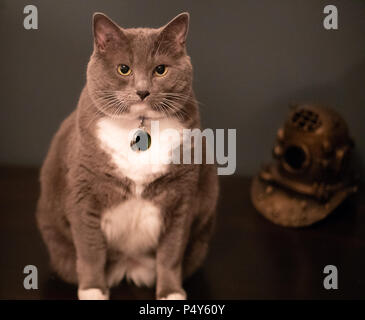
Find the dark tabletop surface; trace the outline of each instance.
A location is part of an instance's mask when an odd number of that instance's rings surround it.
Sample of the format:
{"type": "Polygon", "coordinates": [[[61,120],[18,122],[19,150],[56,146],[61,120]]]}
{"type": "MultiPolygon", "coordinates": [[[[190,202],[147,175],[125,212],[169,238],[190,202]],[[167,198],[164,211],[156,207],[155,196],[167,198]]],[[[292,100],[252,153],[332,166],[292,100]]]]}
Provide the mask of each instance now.
{"type": "MultiPolygon", "coordinates": [[[[253,207],[249,197],[250,179],[246,177],[234,176],[221,177],[221,191],[216,232],[211,244],[210,252],[203,268],[185,283],[189,299],[363,299],[365,295],[365,206],[364,193],[360,192],[346,201],[326,219],[310,227],[293,229],[276,226],[259,215],[253,207]],[[335,265],[338,269],[338,290],[325,290],[323,284],[324,275],[323,270],[326,265],[335,265]]],[[[2,167],[0,171],[0,202],[1,214],[0,237],[1,254],[0,275],[0,299],[76,299],[76,287],[64,283],[52,275],[48,263],[47,252],[36,227],[34,212],[39,190],[37,169],[2,167]],[[23,284],[24,277],[23,270],[26,265],[34,265],[38,267],[39,290],[25,290],[23,284]]],[[[152,289],[137,288],[124,282],[118,287],[111,290],[111,299],[154,299],[154,293],[152,289]]]]}

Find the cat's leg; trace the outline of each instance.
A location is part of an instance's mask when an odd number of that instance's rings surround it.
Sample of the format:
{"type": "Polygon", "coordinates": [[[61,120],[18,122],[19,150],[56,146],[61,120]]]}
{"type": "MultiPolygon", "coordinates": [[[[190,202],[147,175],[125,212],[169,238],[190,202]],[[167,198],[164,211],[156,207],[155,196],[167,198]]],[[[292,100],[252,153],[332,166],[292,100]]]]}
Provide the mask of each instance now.
{"type": "Polygon", "coordinates": [[[183,279],[190,277],[202,264],[206,256],[208,249],[210,240],[213,233],[216,217],[215,213],[219,190],[218,179],[215,166],[209,165],[205,165],[201,167],[200,183],[197,198],[198,199],[199,207],[191,230],[190,237],[184,260],[183,269],[183,279]]]}
{"type": "Polygon", "coordinates": [[[210,238],[213,232],[215,217],[213,214],[210,218],[204,225],[197,227],[192,231],[192,235],[190,239],[185,253],[183,265],[183,279],[190,277],[203,263],[206,257],[208,251],[210,238]]]}
{"type": "Polygon", "coordinates": [[[62,234],[53,226],[42,225],[40,228],[41,233],[48,250],[50,257],[52,269],[65,281],[73,284],[77,284],[76,262],[76,258],[75,249],[72,243],[62,234]]]}
{"type": "Polygon", "coordinates": [[[172,213],[170,213],[170,223],[164,232],[161,236],[157,250],[156,259],[157,274],[156,285],[156,295],[157,299],[166,300],[186,300],[186,294],[182,286],[182,267],[184,254],[188,240],[190,227],[190,216],[188,212],[191,202],[185,199],[180,201],[181,205],[172,213]]]}
{"type": "Polygon", "coordinates": [[[54,272],[63,280],[69,283],[77,284],[76,263],[76,258],[75,249],[72,242],[71,235],[66,232],[60,232],[67,230],[68,224],[65,218],[62,218],[62,210],[55,212],[51,205],[46,205],[53,202],[43,200],[51,197],[41,197],[37,206],[36,216],[37,224],[44,242],[46,245],[50,258],[51,266],[54,272]],[[61,218],[55,219],[54,216],[57,216],[61,218]]]}
{"type": "Polygon", "coordinates": [[[109,290],[107,286],[105,273],[106,255],[106,243],[100,227],[100,217],[96,214],[85,210],[80,212],[72,212],[70,219],[73,239],[76,250],[76,267],[78,278],[78,297],[82,300],[104,300],[109,299],[109,290]]]}

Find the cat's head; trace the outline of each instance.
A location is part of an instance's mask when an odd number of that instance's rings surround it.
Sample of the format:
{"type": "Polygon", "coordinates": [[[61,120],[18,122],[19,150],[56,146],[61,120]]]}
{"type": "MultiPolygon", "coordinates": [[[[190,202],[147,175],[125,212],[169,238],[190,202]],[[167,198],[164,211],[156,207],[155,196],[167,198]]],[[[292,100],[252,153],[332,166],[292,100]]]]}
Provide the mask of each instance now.
{"type": "Polygon", "coordinates": [[[188,31],[189,19],[189,13],[180,14],[163,27],[156,29],[143,28],[129,29],[121,28],[106,16],[97,12],[93,17],[94,50],[88,65],[87,76],[87,87],[89,94],[99,111],[110,117],[157,117],[184,114],[184,105],[191,99],[192,69],[190,59],[186,52],[185,44],[188,31]]]}

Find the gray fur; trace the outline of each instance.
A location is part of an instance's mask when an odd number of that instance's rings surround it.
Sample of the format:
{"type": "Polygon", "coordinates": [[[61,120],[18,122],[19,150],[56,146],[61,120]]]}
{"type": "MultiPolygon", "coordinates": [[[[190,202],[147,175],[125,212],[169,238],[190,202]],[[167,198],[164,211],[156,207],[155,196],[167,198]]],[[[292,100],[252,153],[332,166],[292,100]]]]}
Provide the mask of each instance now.
{"type": "MultiPolygon", "coordinates": [[[[76,284],[82,289],[98,288],[104,293],[109,289],[106,280],[108,270],[112,267],[113,259],[100,226],[101,216],[105,210],[123,202],[133,196],[133,181],[118,174],[109,156],[101,148],[95,134],[97,121],[103,117],[118,116],[129,113],[132,105],[138,101],[135,90],[148,90],[152,94],[148,97],[151,108],[159,108],[160,93],[171,92],[181,94],[175,109],[168,111],[168,116],[177,118],[187,128],[200,128],[199,112],[192,88],[192,68],[189,57],[186,53],[185,44],[189,15],[181,14],[166,26],[159,29],[121,29],[103,14],[94,14],[94,51],[88,64],[86,85],[82,91],[77,108],[64,121],[53,139],[40,174],[41,192],[37,210],[38,225],[49,251],[52,266],[61,278],[68,282],[76,284]],[[123,95],[123,111],[112,104],[106,108],[106,102],[97,93],[104,90],[119,90],[123,95]],[[154,66],[162,63],[170,65],[169,73],[166,79],[156,82],[151,81],[151,71],[154,66]],[[126,79],[117,75],[116,67],[122,61],[134,66],[135,77],[126,79]]],[[[156,252],[150,253],[156,256],[156,298],[162,298],[172,293],[183,293],[182,280],[193,273],[202,263],[205,258],[214,223],[215,210],[218,193],[216,170],[213,165],[170,165],[167,173],[158,177],[144,188],[142,197],[151,201],[160,209],[163,216],[163,231],[160,236],[156,252]]]]}

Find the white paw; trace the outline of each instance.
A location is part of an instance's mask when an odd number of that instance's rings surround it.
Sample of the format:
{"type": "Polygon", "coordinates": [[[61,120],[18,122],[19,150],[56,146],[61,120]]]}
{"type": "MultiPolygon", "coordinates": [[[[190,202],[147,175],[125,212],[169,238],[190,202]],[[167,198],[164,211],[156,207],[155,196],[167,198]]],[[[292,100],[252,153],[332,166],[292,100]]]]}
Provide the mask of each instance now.
{"type": "Polygon", "coordinates": [[[165,297],[160,299],[161,300],[186,300],[186,296],[185,294],[177,293],[173,293],[171,294],[170,294],[165,297]]]}
{"type": "Polygon", "coordinates": [[[79,289],[78,292],[78,296],[79,300],[108,300],[109,298],[109,291],[107,291],[104,295],[103,293],[100,289],[96,288],[91,288],[89,289],[83,289],[85,290],[79,289]]]}

